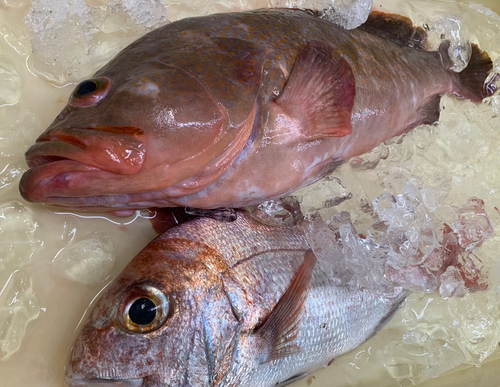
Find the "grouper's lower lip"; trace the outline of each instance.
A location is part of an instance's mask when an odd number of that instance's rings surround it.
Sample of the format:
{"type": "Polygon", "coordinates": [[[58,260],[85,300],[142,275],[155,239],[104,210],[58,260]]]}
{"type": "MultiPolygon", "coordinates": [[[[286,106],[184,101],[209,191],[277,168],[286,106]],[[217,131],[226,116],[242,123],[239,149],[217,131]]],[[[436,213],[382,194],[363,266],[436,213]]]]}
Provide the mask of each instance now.
{"type": "Polygon", "coordinates": [[[20,192],[23,198],[31,202],[43,202],[50,191],[51,195],[55,191],[64,192],[68,191],[67,181],[70,174],[77,172],[83,172],[83,173],[99,171],[98,168],[89,166],[73,160],[64,159],[50,162],[37,166],[31,168],[22,175],[19,186],[20,192]]]}
{"type": "Polygon", "coordinates": [[[88,212],[111,212],[119,216],[130,216],[134,212],[130,210],[154,207],[176,207],[177,205],[166,200],[158,200],[154,193],[132,194],[125,193],[107,194],[102,194],[93,188],[93,181],[108,182],[118,176],[110,172],[103,171],[98,168],[86,165],[73,160],[68,159],[48,162],[44,164],[30,168],[22,177],[19,184],[19,189],[22,197],[29,202],[40,203],[59,208],[88,212]]]}

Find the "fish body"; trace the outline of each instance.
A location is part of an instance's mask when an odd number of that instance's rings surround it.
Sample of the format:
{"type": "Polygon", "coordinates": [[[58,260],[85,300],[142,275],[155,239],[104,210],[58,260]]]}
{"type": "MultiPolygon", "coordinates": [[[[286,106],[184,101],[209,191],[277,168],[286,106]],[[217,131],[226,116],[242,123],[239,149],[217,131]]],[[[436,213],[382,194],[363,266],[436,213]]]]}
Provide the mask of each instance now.
{"type": "Polygon", "coordinates": [[[413,27],[409,19],[374,12],[366,24],[357,29],[347,31],[306,11],[287,9],[270,9],[183,19],[150,32],[127,47],[90,79],[77,86],[64,110],[28,151],[26,157],[30,170],[21,178],[20,189],[23,197],[30,201],[89,210],[124,211],[138,208],[183,206],[196,208],[241,207],[280,197],[319,179],[350,158],[370,150],[382,142],[424,123],[433,123],[439,118],[439,97],[446,92],[479,102],[485,94],[484,81],[492,66],[489,58],[474,47],[471,65],[460,74],[444,69],[442,53],[424,51],[425,33],[413,27]]]}
{"type": "Polygon", "coordinates": [[[75,343],[67,369],[66,379],[69,386],[98,386],[103,385],[156,387],[165,386],[234,386],[263,387],[281,384],[325,366],[334,358],[355,348],[377,332],[392,316],[407,296],[404,292],[392,299],[386,299],[376,292],[356,285],[334,286],[334,279],[322,269],[322,264],[310,251],[302,231],[297,227],[270,227],[257,222],[246,213],[238,213],[237,221],[226,223],[207,218],[198,218],[173,228],[158,237],[133,259],[98,301],[75,343]],[[156,312],[144,312],[149,300],[153,300],[156,312]]]}

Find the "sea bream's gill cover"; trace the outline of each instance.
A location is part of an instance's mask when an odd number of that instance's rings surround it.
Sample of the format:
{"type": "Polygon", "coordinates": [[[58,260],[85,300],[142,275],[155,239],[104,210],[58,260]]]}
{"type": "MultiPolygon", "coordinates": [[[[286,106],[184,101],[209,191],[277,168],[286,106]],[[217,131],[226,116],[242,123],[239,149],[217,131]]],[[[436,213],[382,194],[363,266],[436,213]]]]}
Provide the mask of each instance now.
{"type": "Polygon", "coordinates": [[[449,93],[478,102],[489,93],[483,84],[492,65],[488,56],[473,45],[472,59],[467,69],[458,74],[443,67],[449,58],[443,53],[425,51],[425,33],[403,17],[374,12],[361,28],[347,31],[307,11],[284,9],[268,9],[247,12],[220,14],[180,20],[150,32],[126,48],[90,79],[77,85],[66,107],[25,155],[30,168],[21,179],[20,188],[23,197],[30,201],[81,209],[112,211],[125,215],[138,208],[184,206],[197,208],[240,207],[279,197],[322,177],[343,161],[372,149],[381,142],[424,123],[433,123],[438,119],[440,94],[449,93]]]}
{"type": "Polygon", "coordinates": [[[270,227],[257,222],[247,213],[239,212],[235,222],[221,222],[208,218],[198,218],[172,228],[154,240],[134,258],[98,301],[74,346],[67,369],[68,386],[110,386],[184,387],[235,386],[258,387],[273,386],[309,373],[327,364],[336,357],[355,348],[378,331],[392,316],[406,297],[406,291],[389,300],[376,291],[356,285],[335,286],[335,280],[311,252],[300,227],[270,227]]]}

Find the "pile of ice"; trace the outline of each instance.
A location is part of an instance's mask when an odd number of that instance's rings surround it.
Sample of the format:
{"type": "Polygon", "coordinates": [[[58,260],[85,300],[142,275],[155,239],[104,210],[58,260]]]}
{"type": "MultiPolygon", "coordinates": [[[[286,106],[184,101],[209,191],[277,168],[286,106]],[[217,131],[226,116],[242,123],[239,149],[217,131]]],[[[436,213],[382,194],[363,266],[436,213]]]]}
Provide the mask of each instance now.
{"type": "MultiPolygon", "coordinates": [[[[330,197],[316,208],[311,206],[306,210],[306,217],[301,217],[304,206],[300,209],[300,201],[304,202],[304,196],[294,196],[274,201],[269,201],[250,209],[254,217],[265,224],[283,226],[301,225],[311,248],[316,254],[319,264],[336,280],[338,287],[348,284],[361,287],[392,297],[403,289],[420,292],[430,293],[438,290],[444,298],[455,296],[462,297],[469,291],[485,290],[488,285],[482,262],[474,253],[487,240],[493,235],[493,229],[485,210],[483,200],[471,197],[463,207],[447,206],[445,216],[440,215],[441,206],[436,204],[436,190],[425,188],[418,189],[410,183],[406,183],[401,195],[382,194],[371,203],[365,203],[361,210],[370,216],[372,223],[365,231],[358,230],[353,224],[349,212],[342,211],[324,221],[318,210],[333,207],[345,200],[346,195],[330,197]]],[[[332,192],[331,188],[339,188],[338,179],[327,178],[324,182],[309,190],[313,192],[315,201],[332,192]],[[318,187],[322,187],[326,190],[318,194],[318,187]]]]}

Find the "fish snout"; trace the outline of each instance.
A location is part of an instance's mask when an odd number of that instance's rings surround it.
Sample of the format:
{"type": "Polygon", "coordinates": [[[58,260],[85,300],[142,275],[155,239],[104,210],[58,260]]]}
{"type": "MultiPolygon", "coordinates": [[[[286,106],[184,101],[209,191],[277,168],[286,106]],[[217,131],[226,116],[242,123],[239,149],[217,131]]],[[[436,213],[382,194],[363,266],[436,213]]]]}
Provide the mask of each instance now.
{"type": "Polygon", "coordinates": [[[125,175],[137,173],[141,168],[145,159],[146,145],[140,137],[142,133],[140,129],[128,127],[104,127],[100,128],[76,128],[52,129],[44,133],[26,153],[27,164],[32,168],[48,164],[55,161],[69,160],[78,162],[89,167],[93,167],[108,172],[125,175]]]}

